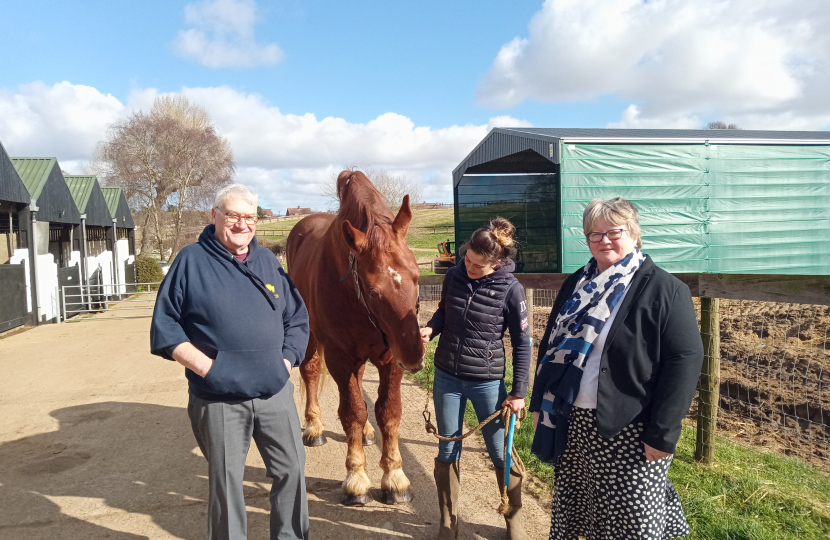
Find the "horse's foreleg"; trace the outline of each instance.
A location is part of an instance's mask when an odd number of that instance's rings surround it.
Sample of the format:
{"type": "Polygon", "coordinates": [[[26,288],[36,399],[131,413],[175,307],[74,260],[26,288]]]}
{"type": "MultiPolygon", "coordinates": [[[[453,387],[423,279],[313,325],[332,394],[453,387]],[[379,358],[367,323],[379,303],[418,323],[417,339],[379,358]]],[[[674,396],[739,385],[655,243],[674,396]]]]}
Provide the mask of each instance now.
{"type": "Polygon", "coordinates": [[[386,504],[397,504],[411,501],[413,497],[409,489],[411,483],[402,470],[402,460],[399,448],[398,435],[402,412],[400,385],[403,375],[403,371],[394,360],[378,366],[380,379],[378,390],[378,397],[375,407],[376,419],[382,434],[382,449],[381,466],[383,473],[381,484],[386,504]]]}
{"type": "Polygon", "coordinates": [[[321,420],[321,412],[318,399],[318,383],[322,374],[321,369],[324,361],[323,350],[312,336],[307,349],[306,358],[299,368],[304,383],[306,396],[305,413],[306,426],[303,432],[303,444],[311,447],[324,445],[328,441],[323,433],[324,426],[321,420]]]}
{"type": "Polygon", "coordinates": [[[347,475],[342,484],[342,490],[341,503],[348,506],[368,504],[371,500],[369,493],[371,483],[366,473],[366,460],[363,448],[363,433],[367,422],[368,414],[366,405],[363,398],[361,383],[365,364],[361,363],[357,373],[350,373],[343,377],[339,377],[337,382],[340,392],[340,403],[338,412],[347,440],[347,452],[346,463],[347,475]]]}

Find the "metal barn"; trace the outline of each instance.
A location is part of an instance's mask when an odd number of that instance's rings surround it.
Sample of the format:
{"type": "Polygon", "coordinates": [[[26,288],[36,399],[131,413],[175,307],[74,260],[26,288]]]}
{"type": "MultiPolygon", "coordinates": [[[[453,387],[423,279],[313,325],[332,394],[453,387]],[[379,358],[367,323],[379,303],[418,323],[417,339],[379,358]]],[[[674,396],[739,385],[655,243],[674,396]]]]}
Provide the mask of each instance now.
{"type": "Polygon", "coordinates": [[[0,143],[0,332],[25,324],[34,322],[31,316],[32,308],[32,296],[27,294],[27,288],[31,278],[28,245],[28,226],[30,219],[28,208],[30,196],[6,152],[0,143]]]}
{"type": "Polygon", "coordinates": [[[830,275],[830,132],[755,131],[743,130],[652,130],[496,128],[453,170],[456,239],[459,245],[497,214],[514,222],[521,248],[517,258],[517,272],[572,272],[584,265],[590,256],[583,234],[581,216],[586,203],[595,198],[625,197],[639,208],[644,250],[662,267],[670,272],[790,274],[830,275]]]}

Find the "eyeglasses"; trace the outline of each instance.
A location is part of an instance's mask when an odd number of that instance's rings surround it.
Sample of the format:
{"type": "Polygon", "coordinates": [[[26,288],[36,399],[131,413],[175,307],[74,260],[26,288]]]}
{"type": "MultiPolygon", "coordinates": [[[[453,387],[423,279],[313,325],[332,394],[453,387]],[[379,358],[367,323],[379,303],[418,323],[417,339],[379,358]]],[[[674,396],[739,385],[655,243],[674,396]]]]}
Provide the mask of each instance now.
{"type": "Polygon", "coordinates": [[[217,209],[225,215],[226,221],[229,224],[235,224],[239,223],[239,221],[244,219],[245,223],[249,225],[255,225],[259,219],[257,215],[242,215],[234,213],[229,213],[217,207],[217,209]]]}
{"type": "Polygon", "coordinates": [[[591,232],[586,235],[587,239],[592,243],[600,243],[605,235],[609,241],[619,240],[622,236],[626,229],[613,229],[606,232],[591,232]]]}

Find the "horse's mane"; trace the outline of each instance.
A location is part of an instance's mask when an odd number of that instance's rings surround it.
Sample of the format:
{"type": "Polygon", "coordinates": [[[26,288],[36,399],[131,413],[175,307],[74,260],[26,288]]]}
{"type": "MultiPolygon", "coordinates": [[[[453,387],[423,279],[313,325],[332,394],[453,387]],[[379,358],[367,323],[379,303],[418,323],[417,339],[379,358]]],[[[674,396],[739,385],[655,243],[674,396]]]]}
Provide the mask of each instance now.
{"type": "Polygon", "coordinates": [[[345,170],[338,175],[337,182],[337,192],[340,203],[340,207],[337,216],[337,222],[348,220],[353,226],[366,234],[368,243],[373,255],[377,255],[388,250],[391,241],[393,214],[384,202],[382,195],[363,172],[351,170],[345,170]]]}

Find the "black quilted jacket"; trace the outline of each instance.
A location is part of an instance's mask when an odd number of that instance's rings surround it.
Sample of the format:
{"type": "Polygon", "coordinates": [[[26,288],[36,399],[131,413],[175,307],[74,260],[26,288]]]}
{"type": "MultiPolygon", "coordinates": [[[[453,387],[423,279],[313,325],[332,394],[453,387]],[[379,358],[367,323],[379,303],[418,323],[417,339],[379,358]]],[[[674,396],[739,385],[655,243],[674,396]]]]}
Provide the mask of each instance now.
{"type": "Polygon", "coordinates": [[[434,362],[436,368],[463,379],[484,380],[497,380],[505,377],[505,353],[503,341],[505,332],[509,327],[513,351],[513,382],[510,394],[517,397],[525,397],[529,381],[530,347],[526,301],[524,289],[510,272],[516,268],[514,262],[509,260],[493,273],[480,279],[472,280],[467,276],[466,268],[462,258],[459,265],[450,269],[445,278],[438,309],[427,325],[433,329],[433,337],[440,334],[434,362]]]}

